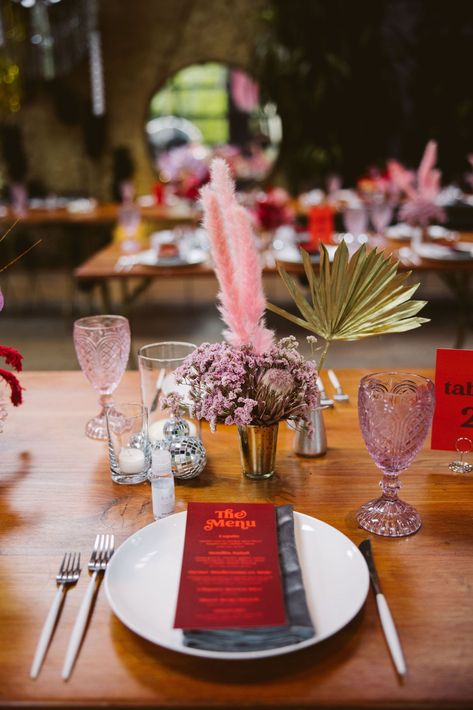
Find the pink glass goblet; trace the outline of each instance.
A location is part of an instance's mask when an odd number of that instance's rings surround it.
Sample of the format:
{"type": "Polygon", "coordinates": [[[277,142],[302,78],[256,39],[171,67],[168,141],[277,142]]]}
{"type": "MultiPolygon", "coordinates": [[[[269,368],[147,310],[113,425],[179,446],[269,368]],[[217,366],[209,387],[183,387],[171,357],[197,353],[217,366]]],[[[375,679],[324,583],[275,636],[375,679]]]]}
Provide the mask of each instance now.
{"type": "MultiPolygon", "coordinates": [[[[96,391],[100,393],[101,412],[86,424],[86,436],[95,439],[107,439],[107,431],[105,415],[106,410],[113,407],[112,394],[120,382],[126,367],[130,350],[130,333],[129,322],[125,317],[110,315],[102,315],[82,318],[74,322],[74,344],[78,361],[83,372],[96,391]]],[[[120,414],[116,412],[113,417],[119,418],[120,414]]]]}
{"type": "Polygon", "coordinates": [[[360,383],[358,397],[358,412],[362,434],[370,456],[384,474],[380,484],[382,496],[363,505],[356,514],[359,525],[370,532],[389,537],[399,537],[415,533],[421,526],[421,519],[416,509],[398,498],[398,491],[401,487],[398,477],[411,463],[422,446],[430,426],[434,408],[434,384],[429,380],[416,374],[397,372],[380,372],[363,377],[360,383]]]}
{"type": "Polygon", "coordinates": [[[371,211],[371,221],[377,237],[382,237],[391,220],[393,212],[392,206],[386,202],[381,202],[383,203],[374,204],[371,211]]]}

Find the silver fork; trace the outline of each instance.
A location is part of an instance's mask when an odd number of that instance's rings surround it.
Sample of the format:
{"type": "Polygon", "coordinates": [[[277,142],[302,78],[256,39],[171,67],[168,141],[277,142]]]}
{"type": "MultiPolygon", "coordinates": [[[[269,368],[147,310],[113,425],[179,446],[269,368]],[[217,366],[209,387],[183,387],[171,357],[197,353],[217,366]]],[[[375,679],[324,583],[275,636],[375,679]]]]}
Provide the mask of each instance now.
{"type": "Polygon", "coordinates": [[[67,587],[76,584],[80,576],[80,553],[65,553],[58,573],[56,576],[56,582],[59,585],[43,626],[36,649],[30,673],[30,677],[34,679],[38,676],[48,648],[63,601],[65,597],[65,591],[67,587]]]}
{"type": "Polygon", "coordinates": [[[62,671],[62,677],[65,681],[70,677],[84,634],[87,624],[90,609],[94,595],[97,577],[99,572],[105,572],[107,566],[114,552],[114,535],[104,534],[100,534],[96,536],[93,550],[88,564],[88,568],[92,573],[89,583],[78,613],[69,642],[62,671]]]}

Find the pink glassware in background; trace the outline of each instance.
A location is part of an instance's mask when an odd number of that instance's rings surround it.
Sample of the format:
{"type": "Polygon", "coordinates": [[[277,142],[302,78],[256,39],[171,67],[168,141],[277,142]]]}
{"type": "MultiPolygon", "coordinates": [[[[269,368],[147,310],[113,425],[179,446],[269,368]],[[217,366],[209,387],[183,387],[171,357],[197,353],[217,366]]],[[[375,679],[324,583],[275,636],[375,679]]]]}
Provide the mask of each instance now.
{"type": "Polygon", "coordinates": [[[365,233],[368,225],[368,216],[366,210],[362,205],[358,207],[347,207],[343,214],[344,225],[347,231],[356,239],[362,234],[365,233]]]}
{"type": "Polygon", "coordinates": [[[130,253],[139,251],[140,245],[136,237],[138,228],[141,220],[141,213],[139,208],[130,202],[126,202],[118,209],[118,221],[124,233],[124,237],[121,243],[121,248],[123,252],[130,253]]]}
{"type": "Polygon", "coordinates": [[[430,426],[434,408],[434,384],[429,380],[416,374],[397,372],[380,372],[363,377],[360,383],[358,397],[358,412],[362,434],[370,456],[384,475],[380,483],[382,496],[365,504],[357,512],[357,521],[362,528],[382,536],[397,537],[408,535],[417,531],[421,525],[421,519],[416,509],[398,498],[397,493],[401,486],[398,477],[411,463],[422,446],[430,426]]]}
{"type": "Polygon", "coordinates": [[[361,245],[367,241],[366,233],[368,225],[368,215],[364,205],[354,206],[345,208],[343,215],[344,226],[348,234],[343,237],[348,246],[350,253],[356,251],[361,245]]]}
{"type": "MultiPolygon", "coordinates": [[[[130,333],[129,322],[125,317],[110,315],[102,315],[82,318],[74,322],[74,344],[77,356],[81,369],[96,391],[100,393],[101,412],[86,424],[86,436],[95,439],[107,439],[107,431],[105,415],[105,410],[113,405],[112,394],[120,382],[127,364],[130,350],[130,333]]],[[[115,416],[119,417],[118,411],[115,416]]]]}
{"type": "Polygon", "coordinates": [[[377,237],[382,237],[392,218],[393,212],[392,206],[386,202],[373,205],[371,211],[371,221],[377,237]]]}

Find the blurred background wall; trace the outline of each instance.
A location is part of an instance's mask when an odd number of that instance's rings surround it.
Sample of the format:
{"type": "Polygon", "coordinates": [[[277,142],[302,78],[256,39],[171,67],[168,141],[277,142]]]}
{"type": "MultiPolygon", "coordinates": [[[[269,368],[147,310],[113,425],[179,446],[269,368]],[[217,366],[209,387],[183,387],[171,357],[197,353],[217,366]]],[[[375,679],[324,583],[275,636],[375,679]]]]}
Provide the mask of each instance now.
{"type": "MultiPolygon", "coordinates": [[[[87,57],[68,72],[50,79],[35,78],[25,76],[20,62],[21,108],[1,113],[3,134],[12,126],[19,128],[28,165],[28,179],[39,183],[46,191],[63,192],[84,190],[100,199],[110,199],[112,152],[117,145],[129,147],[137,167],[135,181],[138,193],[147,192],[154,175],[143,133],[150,96],[179,68],[202,61],[216,60],[246,69],[258,79],[263,97],[274,100],[282,119],[283,139],[280,157],[271,180],[285,184],[294,191],[323,184],[328,174],[338,171],[349,185],[371,164],[383,164],[387,157],[397,157],[409,165],[417,164],[426,141],[433,138],[439,141],[439,164],[445,180],[460,180],[473,144],[473,96],[470,73],[473,38],[473,2],[469,0],[260,0],[134,0],[133,4],[111,0],[97,0],[98,25],[102,36],[106,107],[105,117],[92,117],[87,57]]],[[[8,47],[14,47],[21,58],[33,48],[26,36],[34,7],[50,0],[1,0],[4,29],[8,35],[8,17],[15,16],[8,47]]],[[[75,4],[96,0],[57,0],[49,5],[51,14],[64,12],[75,4]]],[[[15,144],[8,132],[4,140],[2,177],[5,184],[5,143],[15,144]]]]}
{"type": "MultiPolygon", "coordinates": [[[[28,164],[28,179],[38,183],[46,190],[58,193],[86,191],[102,200],[111,199],[111,164],[113,147],[128,146],[136,165],[135,183],[138,193],[146,193],[155,177],[145,139],[145,126],[150,98],[166,79],[182,67],[210,59],[250,69],[255,37],[263,3],[257,0],[134,0],[131,4],[114,0],[99,0],[99,25],[102,36],[106,105],[105,118],[91,117],[89,75],[86,58],[69,75],[48,81],[23,81],[21,91],[21,109],[17,112],[3,113],[2,126],[19,125],[28,164]]],[[[21,21],[28,9],[17,5],[14,9],[21,21]]],[[[11,1],[2,0],[4,14],[11,1]]],[[[0,168],[5,178],[5,160],[0,168]]]]}

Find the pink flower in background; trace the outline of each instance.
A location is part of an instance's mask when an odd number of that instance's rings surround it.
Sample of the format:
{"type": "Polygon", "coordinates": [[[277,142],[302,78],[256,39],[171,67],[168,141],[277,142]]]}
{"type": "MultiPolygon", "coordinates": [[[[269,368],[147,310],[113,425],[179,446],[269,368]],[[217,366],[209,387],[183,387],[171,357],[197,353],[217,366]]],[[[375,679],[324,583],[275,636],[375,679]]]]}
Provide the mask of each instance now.
{"type": "Polygon", "coordinates": [[[440,192],[441,186],[441,173],[435,167],[437,156],[437,142],[429,141],[425,149],[423,156],[416,174],[405,169],[401,164],[394,160],[389,161],[388,168],[390,175],[401,191],[405,193],[407,200],[402,206],[399,213],[400,218],[413,226],[425,227],[432,221],[444,222],[446,218],[445,211],[434,202],[440,192]]]}

